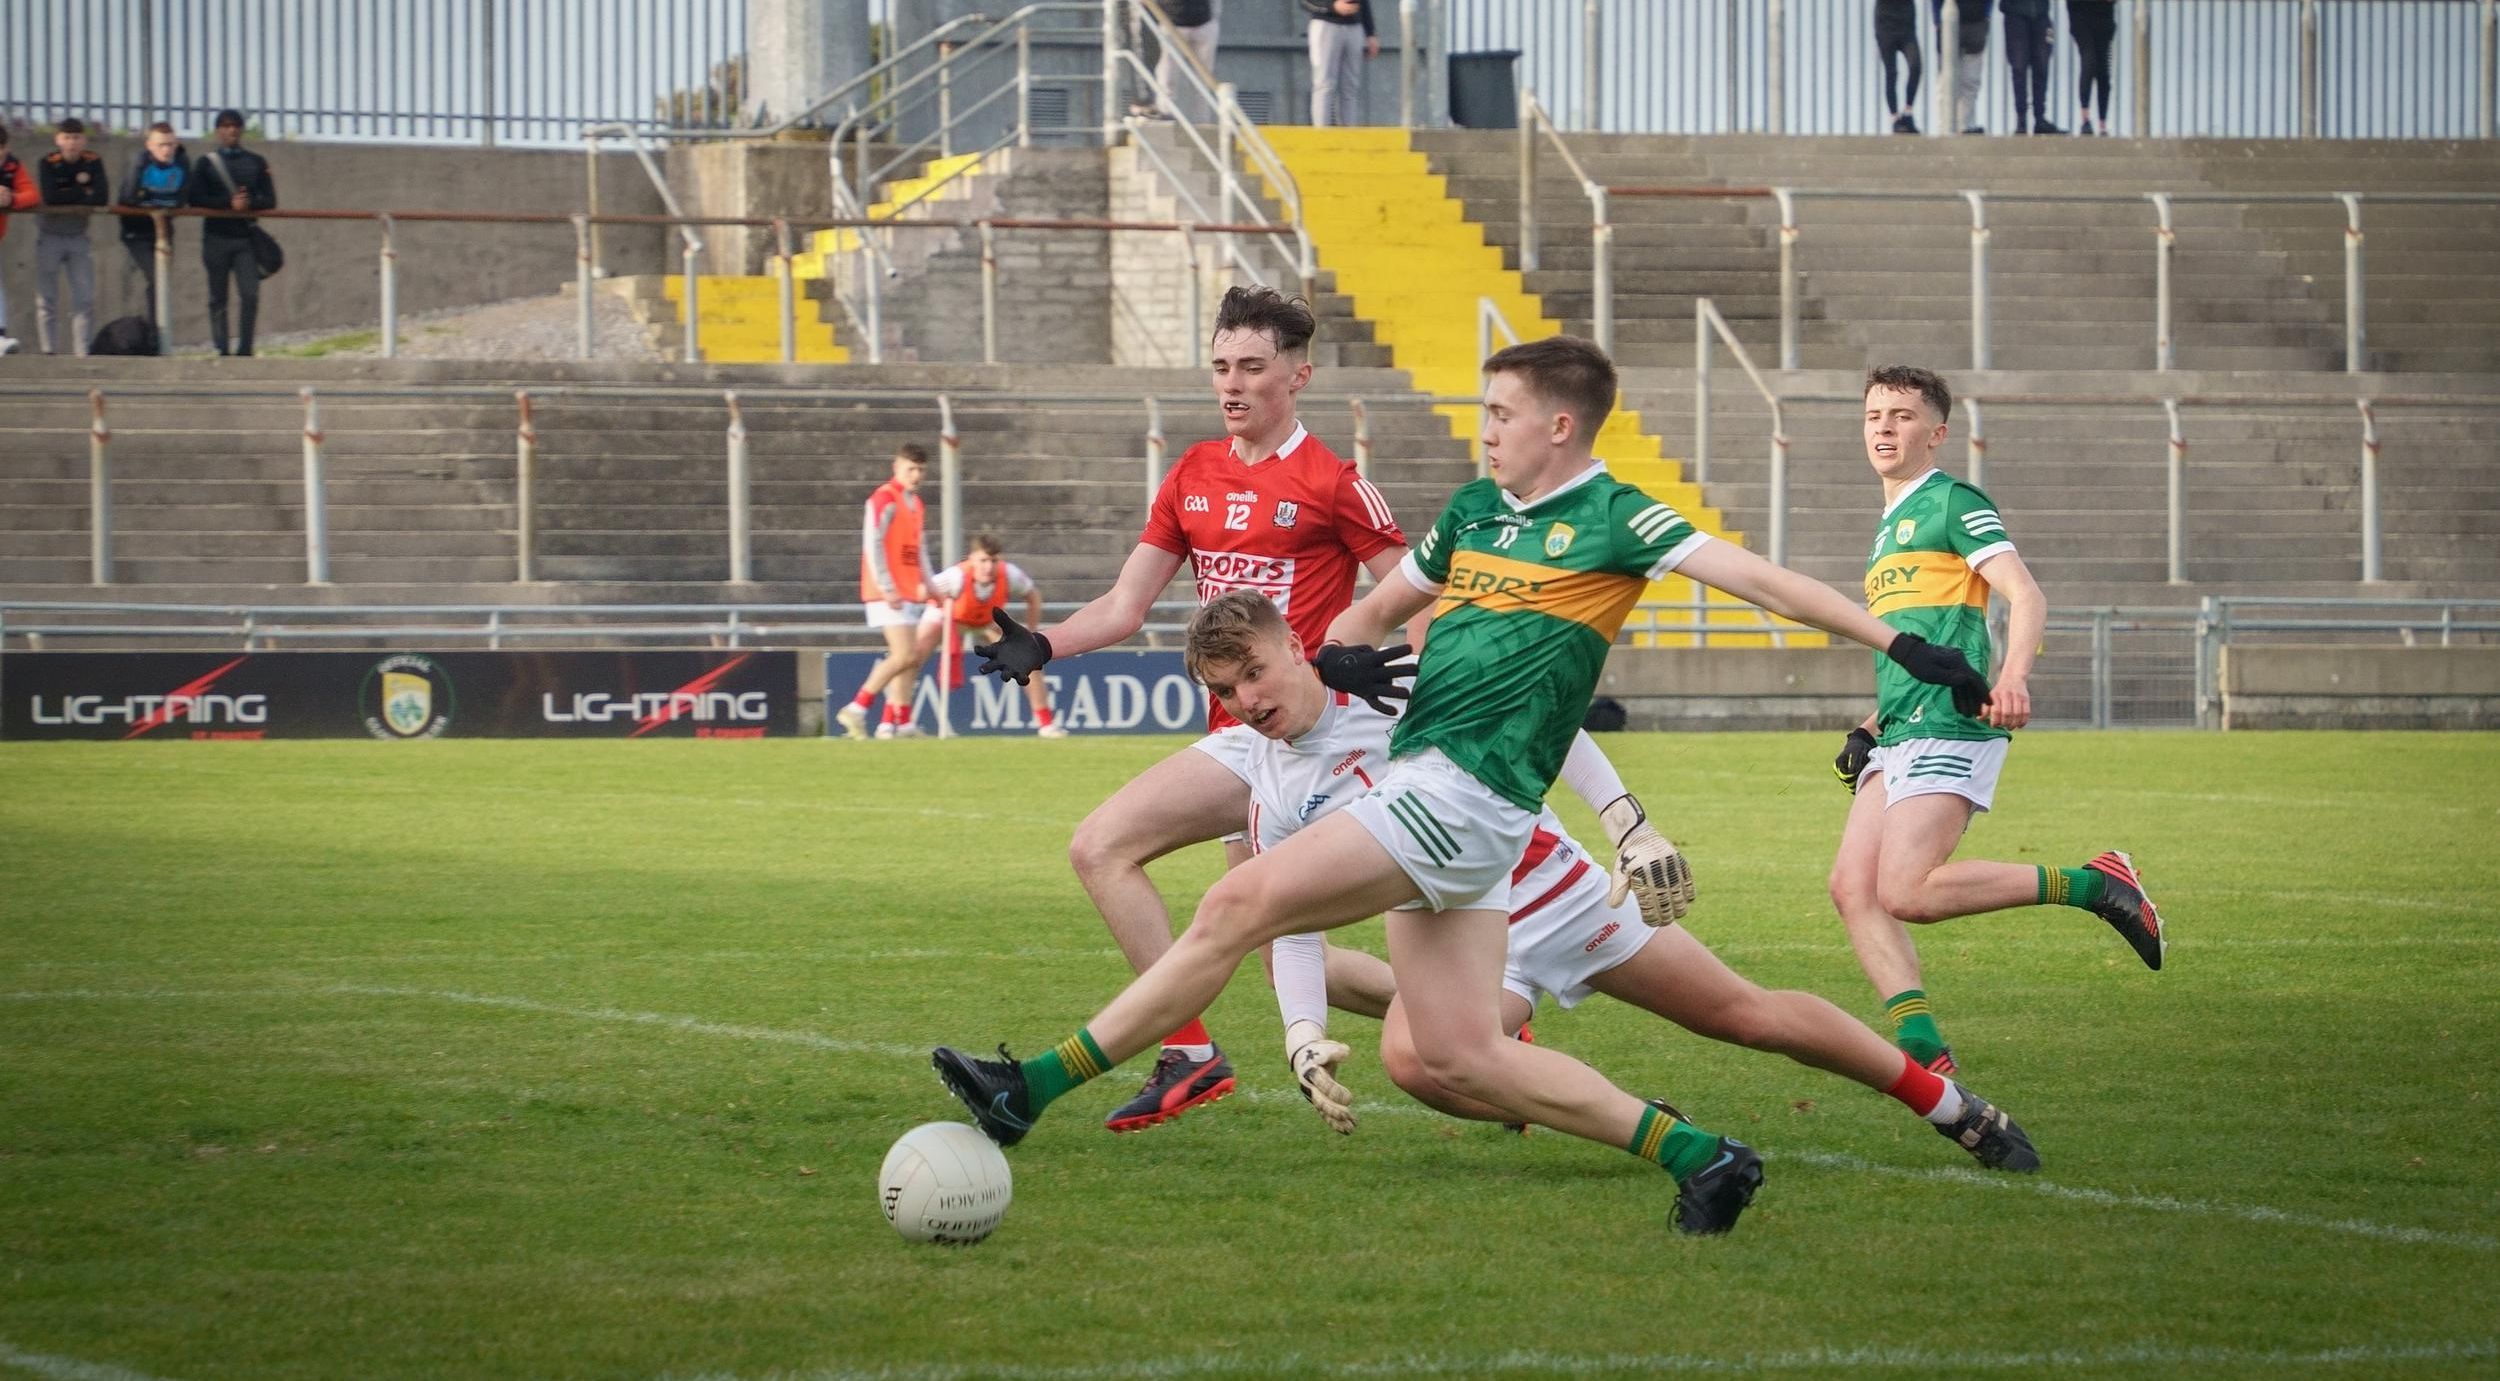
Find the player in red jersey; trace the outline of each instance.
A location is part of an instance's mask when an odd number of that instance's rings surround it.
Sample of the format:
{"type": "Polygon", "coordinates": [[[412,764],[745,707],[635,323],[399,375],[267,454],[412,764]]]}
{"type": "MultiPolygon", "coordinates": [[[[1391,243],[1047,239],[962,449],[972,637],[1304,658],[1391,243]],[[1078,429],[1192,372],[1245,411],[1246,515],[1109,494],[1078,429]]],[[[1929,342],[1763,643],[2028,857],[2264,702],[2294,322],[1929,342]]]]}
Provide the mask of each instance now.
{"type": "Polygon", "coordinates": [[[905,443],[893,458],[891,479],[874,491],[864,506],[860,590],[868,627],[882,632],[889,653],[877,663],[851,703],[837,712],[835,718],[850,739],[867,739],[866,712],[880,688],[887,695],[884,716],[875,734],[877,738],[918,737],[913,715],[920,660],[917,631],[928,596],[925,579],[924,504],[917,491],[926,467],[926,451],[915,443],[905,443]]]}
{"type": "MultiPolygon", "coordinates": [[[[1187,560],[1202,602],[1234,589],[1257,589],[1277,605],[1306,647],[1321,647],[1328,624],[1351,604],[1358,565],[1380,578],[1402,561],[1408,544],[1379,492],[1301,426],[1295,400],[1312,376],[1306,350],[1316,325],[1307,307],[1263,287],[1235,287],[1220,303],[1211,342],[1212,376],[1227,436],[1192,445],[1164,477],[1142,535],[1111,590],[1046,632],[1018,627],[1000,610],[1001,640],[976,650],[985,671],[1024,681],[1047,661],[1119,643],[1142,626],[1149,608],[1187,560]]],[[[1144,866],[1188,844],[1223,839],[1229,868],[1251,855],[1243,836],[1251,794],[1246,775],[1250,733],[1211,699],[1208,736],[1136,777],[1085,818],[1070,847],[1072,865],[1128,961],[1141,974],[1173,944],[1169,914],[1144,866]]],[[[1142,1130],[1233,1091],[1233,1071],[1199,1019],[1168,1035],[1154,1071],[1137,1097],[1113,1112],[1105,1124],[1114,1132],[1142,1130]]],[[[1330,950],[1331,995],[1377,994],[1371,1015],[1386,1010],[1387,966],[1360,951],[1330,950]]]]}

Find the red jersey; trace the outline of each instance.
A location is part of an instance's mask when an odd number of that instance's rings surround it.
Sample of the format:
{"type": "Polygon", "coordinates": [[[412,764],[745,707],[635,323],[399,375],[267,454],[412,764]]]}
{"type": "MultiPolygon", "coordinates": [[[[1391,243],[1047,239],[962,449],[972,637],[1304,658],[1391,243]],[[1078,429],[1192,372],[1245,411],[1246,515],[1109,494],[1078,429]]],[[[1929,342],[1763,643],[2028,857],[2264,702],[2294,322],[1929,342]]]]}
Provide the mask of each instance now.
{"type": "MultiPolygon", "coordinates": [[[[1167,474],[1153,502],[1140,542],[1189,558],[1201,602],[1235,589],[1256,589],[1273,600],[1308,651],[1317,652],[1329,624],[1352,604],[1356,569],[1380,552],[1408,545],[1385,500],[1367,480],[1298,425],[1275,457],[1254,466],[1241,461],[1227,439],[1209,440],[1191,446],[1167,474]]],[[[1237,722],[1210,698],[1210,729],[1237,722]]]]}

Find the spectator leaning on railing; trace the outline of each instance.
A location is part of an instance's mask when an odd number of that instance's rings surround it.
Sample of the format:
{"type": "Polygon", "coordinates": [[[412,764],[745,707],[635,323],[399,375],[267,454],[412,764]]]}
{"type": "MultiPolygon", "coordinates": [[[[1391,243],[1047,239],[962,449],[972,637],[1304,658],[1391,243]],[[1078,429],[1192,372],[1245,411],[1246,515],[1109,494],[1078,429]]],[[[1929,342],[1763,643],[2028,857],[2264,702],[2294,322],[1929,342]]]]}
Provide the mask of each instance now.
{"type": "MultiPolygon", "coordinates": [[[[190,163],[171,125],[161,122],[151,126],[145,136],[144,152],[125,175],[115,201],[118,205],[169,211],[186,205],[190,163]]],[[[129,262],[124,277],[125,296],[135,283],[142,294],[134,313],[153,319],[156,290],[156,217],[141,215],[120,216],[120,238],[129,262]]],[[[170,236],[173,224],[169,218],[166,227],[170,236]]]]}
{"type": "MultiPolygon", "coordinates": [[[[11,211],[29,211],[39,203],[39,190],[32,175],[21,161],[8,150],[9,132],[5,121],[0,121],[0,239],[4,239],[9,228],[11,211]]],[[[8,305],[4,281],[0,281],[0,357],[14,352],[18,345],[8,329],[8,305]]]]}
{"type": "Polygon", "coordinates": [[[1298,0],[1310,20],[1308,27],[1309,58],[1312,70],[1312,124],[1322,126],[1349,126],[1359,122],[1363,60],[1378,56],[1379,49],[1370,0],[1298,0]]]}
{"type": "Polygon", "coordinates": [[[45,212],[39,216],[36,254],[39,346],[46,354],[62,354],[59,285],[65,276],[69,287],[68,352],[84,357],[93,325],[95,282],[94,262],[88,238],[88,208],[109,206],[111,188],[103,160],[85,148],[86,129],[80,120],[66,117],[55,127],[55,152],[43,157],[36,175],[45,212]],[[54,213],[53,207],[75,208],[54,213]]]}
{"type": "MultiPolygon", "coordinates": [[[[202,227],[202,253],[208,281],[208,302],[212,337],[219,355],[252,356],[261,272],[253,237],[257,222],[247,218],[211,217],[202,227]],[[229,352],[227,278],[231,276],[240,299],[240,329],[229,352]]],[[[267,161],[241,145],[245,122],[238,110],[221,110],[215,120],[215,143],[195,162],[188,186],[189,205],[216,210],[255,211],[276,209],[277,199],[267,161]]]]}

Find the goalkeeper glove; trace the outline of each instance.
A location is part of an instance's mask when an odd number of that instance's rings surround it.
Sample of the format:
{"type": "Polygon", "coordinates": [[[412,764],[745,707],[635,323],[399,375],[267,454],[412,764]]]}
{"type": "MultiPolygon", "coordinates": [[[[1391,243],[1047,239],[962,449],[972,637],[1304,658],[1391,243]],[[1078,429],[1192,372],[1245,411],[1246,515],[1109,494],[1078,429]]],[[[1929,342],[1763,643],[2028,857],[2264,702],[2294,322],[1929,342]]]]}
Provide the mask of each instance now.
{"type": "Polygon", "coordinates": [[[1835,776],[1852,794],[1856,792],[1859,780],[1868,764],[1876,744],[1876,736],[1861,725],[1849,733],[1844,748],[1834,759],[1835,776]]]}
{"type": "Polygon", "coordinates": [[[1651,825],[1637,799],[1628,793],[1601,809],[1600,818],[1617,851],[1608,898],[1609,907],[1619,905],[1628,892],[1636,897],[1643,922],[1657,928],[1671,924],[1689,912],[1695,897],[1695,885],[1690,865],[1673,844],[1651,825]]]}
{"type": "Polygon", "coordinates": [[[1311,1021],[1294,1021],[1287,1030],[1288,1063],[1300,1091],[1330,1128],[1340,1134],[1352,1134],[1357,1122],[1350,1092],[1334,1079],[1336,1068],[1351,1052],[1345,1044],[1327,1038],[1324,1029],[1311,1021]]]}
{"type": "Polygon", "coordinates": [[[1053,657],[1048,637],[1019,625],[1003,607],[992,614],[999,635],[997,640],[975,648],[975,655],[982,660],[976,673],[999,676],[1023,684],[1053,657]]]}
{"type": "Polygon", "coordinates": [[[1885,650],[1885,655],[1921,682],[1949,687],[1956,710],[1963,715],[1975,717],[1984,709],[1990,693],[1990,684],[1959,649],[1933,644],[1913,633],[1900,632],[1885,650]]]}
{"type": "Polygon", "coordinates": [[[1312,663],[1321,681],[1331,688],[1362,698],[1376,711],[1385,715],[1395,713],[1385,701],[1409,699],[1409,688],[1397,685],[1396,680],[1413,676],[1416,668],[1409,645],[1401,644],[1385,648],[1331,643],[1324,645],[1312,663]]]}

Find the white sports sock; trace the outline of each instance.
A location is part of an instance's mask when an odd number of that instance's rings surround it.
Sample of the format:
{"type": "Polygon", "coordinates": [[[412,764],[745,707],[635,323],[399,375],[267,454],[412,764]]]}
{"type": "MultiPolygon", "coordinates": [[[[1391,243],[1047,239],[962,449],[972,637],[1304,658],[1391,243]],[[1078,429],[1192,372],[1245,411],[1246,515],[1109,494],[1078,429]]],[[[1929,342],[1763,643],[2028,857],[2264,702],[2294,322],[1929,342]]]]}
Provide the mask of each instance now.
{"type": "Polygon", "coordinates": [[[1965,1110],[1965,1098],[1963,1092],[1955,1081],[1949,1078],[1942,1078],[1945,1090],[1934,1108],[1924,1114],[1926,1121],[1939,1126],[1950,1125],[1961,1117],[1965,1110]]]}

